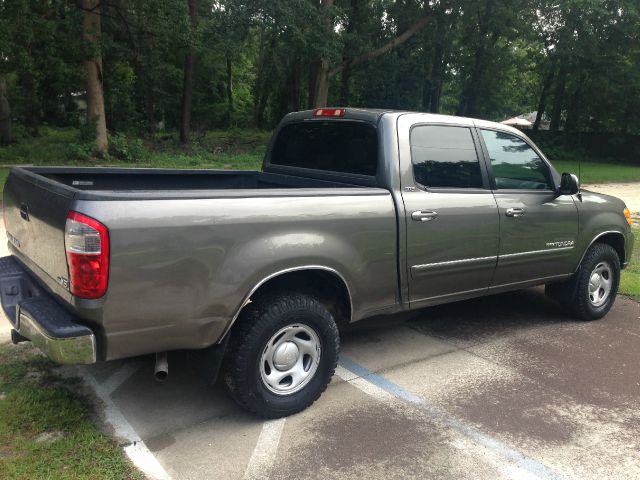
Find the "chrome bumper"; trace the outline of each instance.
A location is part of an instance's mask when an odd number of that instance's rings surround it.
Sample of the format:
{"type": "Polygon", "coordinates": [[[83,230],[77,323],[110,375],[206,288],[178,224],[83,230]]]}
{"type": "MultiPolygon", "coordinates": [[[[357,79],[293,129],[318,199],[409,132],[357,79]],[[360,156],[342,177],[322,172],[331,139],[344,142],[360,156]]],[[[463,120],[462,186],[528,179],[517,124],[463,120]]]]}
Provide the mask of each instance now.
{"type": "Polygon", "coordinates": [[[97,358],[96,339],[92,329],[79,323],[70,313],[63,308],[46,292],[38,285],[23,266],[12,257],[2,257],[0,261],[0,295],[3,308],[14,330],[21,336],[31,341],[53,361],[63,364],[84,364],[95,363],[97,358]]]}
{"type": "Polygon", "coordinates": [[[29,312],[22,308],[22,303],[18,307],[18,312],[17,316],[18,324],[15,330],[22,336],[28,339],[52,360],[61,364],[88,364],[96,362],[96,346],[95,335],[90,331],[83,334],[64,337],[58,336],[54,333],[47,331],[29,312]]]}

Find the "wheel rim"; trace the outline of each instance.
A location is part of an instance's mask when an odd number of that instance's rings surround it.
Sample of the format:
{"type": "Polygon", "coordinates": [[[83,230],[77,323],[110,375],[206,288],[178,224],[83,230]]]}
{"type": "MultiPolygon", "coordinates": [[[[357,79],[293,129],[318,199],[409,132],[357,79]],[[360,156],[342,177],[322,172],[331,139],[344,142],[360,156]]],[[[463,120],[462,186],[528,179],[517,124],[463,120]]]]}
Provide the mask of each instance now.
{"type": "Polygon", "coordinates": [[[588,288],[589,299],[591,304],[595,307],[599,307],[606,303],[611,293],[613,282],[612,268],[607,262],[600,262],[595,267],[590,276],[588,288]]]}
{"type": "Polygon", "coordinates": [[[266,344],[260,360],[260,373],[262,382],[267,389],[278,395],[289,395],[302,389],[312,379],[318,368],[321,355],[321,344],[318,336],[312,328],[301,324],[292,324],[277,331],[266,344]]]}

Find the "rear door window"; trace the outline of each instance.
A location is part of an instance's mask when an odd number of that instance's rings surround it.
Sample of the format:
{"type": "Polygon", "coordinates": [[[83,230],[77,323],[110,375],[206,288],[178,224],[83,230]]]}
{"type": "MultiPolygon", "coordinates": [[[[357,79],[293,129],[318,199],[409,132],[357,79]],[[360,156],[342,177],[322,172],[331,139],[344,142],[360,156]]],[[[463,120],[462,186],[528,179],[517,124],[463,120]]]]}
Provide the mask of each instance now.
{"type": "Polygon", "coordinates": [[[517,136],[503,132],[488,130],[480,130],[489,155],[497,189],[552,190],[552,183],[549,167],[525,141],[517,136]]]}
{"type": "Polygon", "coordinates": [[[464,127],[428,125],[422,125],[412,128],[410,138],[412,162],[415,182],[429,188],[482,188],[483,186],[480,164],[470,128],[464,127]]]}
{"type": "Polygon", "coordinates": [[[285,125],[278,134],[271,154],[270,163],[275,165],[341,173],[372,176],[376,175],[378,162],[377,129],[372,125],[364,122],[342,121],[325,122],[321,121],[310,121],[285,125]]]}

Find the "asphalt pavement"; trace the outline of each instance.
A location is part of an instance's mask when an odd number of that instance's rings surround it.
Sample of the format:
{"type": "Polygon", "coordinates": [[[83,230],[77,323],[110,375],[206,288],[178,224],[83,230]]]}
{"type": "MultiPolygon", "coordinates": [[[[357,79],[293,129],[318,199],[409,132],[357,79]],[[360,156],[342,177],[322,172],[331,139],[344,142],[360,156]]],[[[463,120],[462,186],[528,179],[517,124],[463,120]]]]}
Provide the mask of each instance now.
{"type": "Polygon", "coordinates": [[[207,387],[200,379],[185,354],[170,353],[169,378],[163,385],[154,381],[152,356],[84,367],[78,371],[105,391],[112,409],[134,430],[161,468],[158,477],[179,479],[306,478],[419,478],[458,479],[535,478],[640,479],[640,304],[622,296],[604,320],[586,323],[570,320],[537,288],[422,310],[413,314],[367,320],[344,334],[340,365],[335,378],[321,399],[306,411],[283,420],[265,422],[240,410],[229,398],[221,385],[207,387]]]}

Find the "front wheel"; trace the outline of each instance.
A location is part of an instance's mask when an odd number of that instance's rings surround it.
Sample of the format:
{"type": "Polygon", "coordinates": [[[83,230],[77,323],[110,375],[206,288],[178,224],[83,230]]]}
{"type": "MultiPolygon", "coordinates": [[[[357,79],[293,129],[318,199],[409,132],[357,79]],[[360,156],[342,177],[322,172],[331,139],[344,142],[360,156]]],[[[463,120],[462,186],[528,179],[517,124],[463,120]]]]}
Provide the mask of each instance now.
{"type": "Polygon", "coordinates": [[[564,284],[547,285],[547,293],[555,298],[572,312],[577,317],[583,320],[593,320],[601,318],[607,314],[612,307],[617,294],[620,278],[620,261],[617,253],[614,248],[607,244],[597,243],[590,247],[583,259],[579,270],[571,280],[564,284]]]}
{"type": "Polygon", "coordinates": [[[240,406],[258,415],[270,418],[282,417],[301,411],[318,399],[327,386],[336,368],[339,349],[339,336],[337,327],[331,314],[318,299],[310,295],[292,292],[273,295],[260,298],[246,306],[232,332],[224,369],[224,380],[232,396],[240,406]]]}

